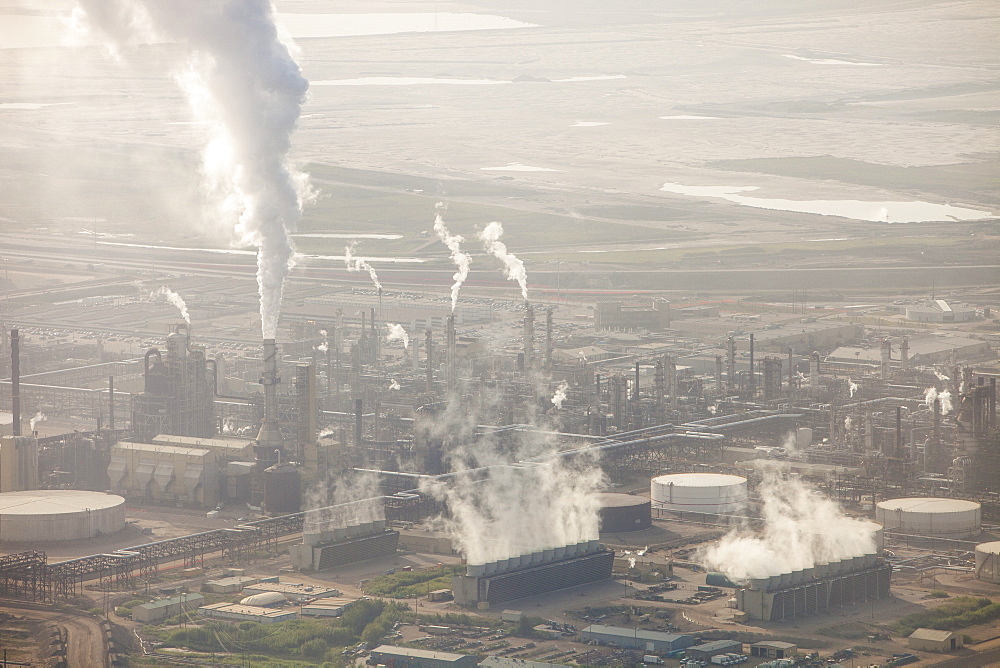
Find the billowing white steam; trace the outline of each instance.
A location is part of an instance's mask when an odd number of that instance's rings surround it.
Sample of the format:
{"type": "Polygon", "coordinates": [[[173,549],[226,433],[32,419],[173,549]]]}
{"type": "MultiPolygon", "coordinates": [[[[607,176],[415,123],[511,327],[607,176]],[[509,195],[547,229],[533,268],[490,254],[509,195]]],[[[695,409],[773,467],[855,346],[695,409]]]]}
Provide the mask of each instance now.
{"type": "Polygon", "coordinates": [[[322,328],[319,332],[323,338],[323,342],[318,346],[317,345],[317,350],[322,353],[326,353],[329,349],[328,340],[328,331],[322,328]]]}
{"type": "Polygon", "coordinates": [[[181,316],[187,324],[191,324],[190,316],[184,299],[177,293],[166,286],[161,286],[158,290],[150,293],[150,298],[154,299],[161,296],[165,298],[168,302],[174,305],[179,311],[181,316]]]}
{"type": "Polygon", "coordinates": [[[402,341],[404,348],[408,348],[409,344],[409,335],[401,324],[387,323],[387,325],[389,332],[386,337],[386,342],[402,341]]]}
{"type": "Polygon", "coordinates": [[[503,228],[501,223],[495,221],[490,223],[477,235],[483,243],[484,249],[499,259],[504,264],[504,273],[508,280],[516,280],[520,286],[523,299],[528,300],[526,272],[523,261],[508,251],[506,245],[499,240],[503,234],[503,228]]]}
{"type": "Polygon", "coordinates": [[[355,272],[359,272],[365,269],[369,274],[371,279],[378,291],[382,292],[382,286],[374,269],[364,258],[354,257],[353,252],[357,243],[356,241],[345,247],[345,261],[348,271],[355,272]]]}
{"type": "Polygon", "coordinates": [[[844,422],[844,429],[847,431],[851,430],[853,422],[852,417],[849,415],[845,417],[844,422]]]}
{"type": "Polygon", "coordinates": [[[853,398],[858,389],[858,385],[849,378],[847,378],[850,398],[853,398]]]}
{"type": "Polygon", "coordinates": [[[938,380],[946,381],[950,381],[950,377],[944,374],[939,372],[936,370],[933,371],[938,380]]]}
{"type": "Polygon", "coordinates": [[[714,544],[700,551],[701,562],[707,568],[725,573],[733,580],[760,578],[811,567],[817,563],[836,561],[877,551],[873,523],[847,517],[833,500],[815,491],[797,479],[782,479],[779,473],[772,470],[765,472],[761,487],[763,527],[755,530],[748,527],[736,528],[714,544]]]}
{"type": "Polygon", "coordinates": [[[712,415],[716,415],[718,409],[718,405],[716,404],[714,405],[710,405],[707,407],[707,411],[712,415]]]}
{"type": "MultiPolygon", "coordinates": [[[[294,264],[294,252],[289,235],[298,227],[303,198],[311,195],[307,177],[292,166],[288,158],[291,140],[309,84],[286,46],[278,37],[272,0],[242,0],[238,2],[207,0],[77,0],[90,24],[108,35],[116,47],[162,41],[175,42],[177,77],[198,119],[208,122],[215,133],[204,152],[204,171],[210,188],[221,197],[223,215],[231,221],[240,243],[257,247],[257,270],[263,338],[275,338],[284,280],[294,264]]],[[[145,52],[136,52],[136,57],[145,57],[145,52]]]]}
{"type": "Polygon", "coordinates": [[[36,425],[40,422],[47,420],[47,416],[39,411],[29,420],[29,431],[34,433],[36,425]]]}
{"type": "Polygon", "coordinates": [[[396,379],[391,379],[391,382],[389,388],[391,390],[400,390],[400,385],[396,379]]]}
{"type": "Polygon", "coordinates": [[[570,384],[566,381],[562,381],[558,386],[551,400],[556,409],[561,409],[563,403],[567,397],[566,391],[568,390],[570,384]]]}
{"type": "Polygon", "coordinates": [[[453,312],[456,308],[460,289],[469,274],[471,262],[471,257],[466,253],[461,251],[460,245],[465,239],[460,235],[452,235],[445,226],[442,216],[445,206],[442,202],[437,202],[436,207],[437,211],[433,227],[440,240],[450,250],[450,257],[457,266],[457,270],[453,276],[454,282],[451,289],[451,307],[453,312]]]}
{"type": "Polygon", "coordinates": [[[306,494],[306,509],[303,528],[305,533],[316,533],[385,519],[384,504],[376,474],[354,473],[337,479],[328,478],[320,482],[306,494]]]}
{"type": "Polygon", "coordinates": [[[939,400],[941,411],[941,415],[946,415],[951,412],[953,408],[950,391],[946,390],[939,392],[935,387],[930,387],[925,390],[924,402],[932,411],[935,399],[939,400]]]}

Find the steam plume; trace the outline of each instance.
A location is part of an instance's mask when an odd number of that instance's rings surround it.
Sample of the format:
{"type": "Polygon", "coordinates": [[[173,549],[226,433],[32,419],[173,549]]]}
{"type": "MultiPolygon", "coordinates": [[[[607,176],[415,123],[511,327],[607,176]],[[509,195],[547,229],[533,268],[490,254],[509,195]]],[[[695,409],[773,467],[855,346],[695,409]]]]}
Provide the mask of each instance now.
{"type": "Polygon", "coordinates": [[[323,338],[323,342],[317,347],[317,350],[322,353],[326,353],[329,349],[328,340],[328,331],[322,328],[319,332],[323,338]]]}
{"type": "Polygon", "coordinates": [[[858,389],[858,385],[848,378],[848,382],[849,392],[850,398],[853,398],[858,389]]]}
{"type": "Polygon", "coordinates": [[[451,289],[452,312],[456,309],[460,288],[470,273],[471,257],[460,250],[460,245],[465,239],[460,235],[452,235],[445,226],[442,215],[446,205],[439,201],[436,205],[437,212],[433,228],[444,245],[449,249],[451,258],[458,268],[453,277],[454,283],[451,289]]]}
{"type": "Polygon", "coordinates": [[[873,524],[845,516],[835,502],[796,479],[783,480],[775,470],[766,471],[759,489],[763,501],[762,510],[763,526],[758,532],[745,527],[737,528],[699,554],[705,568],[723,572],[735,580],[766,577],[809,567],[821,562],[830,562],[874,552],[876,548],[873,524]]]}
{"type": "Polygon", "coordinates": [[[933,409],[935,399],[939,400],[942,415],[946,415],[951,412],[953,408],[950,391],[946,390],[939,392],[935,387],[930,387],[925,390],[924,402],[929,408],[933,409]]]}
{"type": "Polygon", "coordinates": [[[181,316],[189,326],[191,322],[190,316],[184,299],[177,293],[166,286],[161,286],[158,290],[150,293],[150,298],[155,298],[162,295],[167,301],[175,306],[180,312],[181,316]]]}
{"type": "Polygon", "coordinates": [[[298,65],[277,35],[272,0],[244,0],[235,3],[216,0],[78,0],[90,23],[108,35],[116,47],[164,40],[178,44],[177,55],[177,77],[198,119],[210,122],[216,133],[204,152],[204,171],[211,189],[219,194],[224,216],[232,221],[240,243],[257,247],[257,273],[263,338],[275,338],[284,280],[294,264],[294,253],[289,234],[297,228],[303,199],[311,195],[307,176],[297,171],[287,159],[292,137],[309,86],[298,65]]]}
{"type": "Polygon", "coordinates": [[[946,381],[950,380],[950,377],[944,374],[939,372],[936,370],[933,371],[935,375],[939,380],[946,381]]]}
{"type": "Polygon", "coordinates": [[[850,415],[849,415],[845,417],[844,422],[844,429],[849,431],[852,427],[853,421],[852,423],[852,419],[850,415]]]}
{"type": "Polygon", "coordinates": [[[391,390],[399,390],[401,386],[400,385],[396,379],[391,379],[391,382],[389,388],[391,390]]]}
{"type": "Polygon", "coordinates": [[[40,422],[47,420],[47,416],[39,411],[29,420],[29,431],[34,433],[36,425],[40,422]]]}
{"type": "Polygon", "coordinates": [[[357,243],[356,241],[345,247],[345,261],[348,271],[355,272],[359,272],[365,269],[369,274],[371,279],[378,291],[382,292],[382,286],[375,271],[369,263],[364,258],[354,257],[353,252],[357,243]]]}
{"type": "Polygon", "coordinates": [[[387,342],[397,341],[402,341],[405,349],[409,347],[409,335],[401,324],[387,323],[387,325],[389,332],[386,337],[387,342]]]}
{"type": "Polygon", "coordinates": [[[329,478],[322,481],[309,491],[306,497],[306,510],[303,529],[305,533],[316,533],[385,519],[383,498],[379,489],[377,477],[373,474],[358,473],[335,479],[329,478]]]}
{"type": "Polygon", "coordinates": [[[503,234],[502,223],[493,221],[477,235],[483,243],[484,249],[499,259],[504,265],[504,272],[507,280],[516,280],[520,286],[523,299],[528,300],[526,272],[523,261],[508,251],[506,245],[499,240],[503,234]]]}
{"type": "Polygon", "coordinates": [[[563,380],[557,388],[551,400],[556,409],[561,409],[563,403],[567,397],[566,391],[569,389],[569,383],[563,380]]]}

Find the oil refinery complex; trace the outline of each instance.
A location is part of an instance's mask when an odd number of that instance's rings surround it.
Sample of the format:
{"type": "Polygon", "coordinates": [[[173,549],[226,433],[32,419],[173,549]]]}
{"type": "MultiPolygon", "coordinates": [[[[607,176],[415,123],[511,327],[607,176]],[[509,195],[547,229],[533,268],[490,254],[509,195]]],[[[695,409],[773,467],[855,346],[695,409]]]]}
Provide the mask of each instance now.
{"type": "MultiPolygon", "coordinates": [[[[731,639],[744,627],[781,645],[790,623],[822,624],[824,619],[890,603],[917,587],[999,594],[1000,438],[996,425],[996,342],[943,325],[915,330],[883,306],[874,328],[847,305],[820,310],[754,301],[654,300],[513,302],[469,295],[482,317],[465,318],[430,294],[411,293],[406,299],[432,316],[402,322],[392,290],[371,294],[357,288],[298,288],[297,314],[286,317],[276,338],[257,343],[227,328],[231,312],[211,289],[186,285],[194,326],[165,314],[136,321],[138,329],[163,327],[164,335],[136,334],[118,315],[163,310],[144,297],[85,300],[53,306],[62,317],[45,325],[32,307],[6,315],[17,326],[4,328],[2,402],[10,416],[0,443],[0,585],[4,596],[54,603],[147,590],[184,572],[187,584],[229,599],[217,602],[168,595],[146,604],[132,619],[164,619],[189,611],[207,619],[276,624],[302,615],[339,615],[363,594],[338,574],[391,572],[406,554],[455,565],[448,588],[424,592],[427,607],[491,616],[520,605],[541,606],[573,591],[604,601],[701,610],[683,630],[692,634],[724,625],[731,639]],[[267,575],[246,576],[260,562],[311,581],[308,595],[267,575]],[[163,533],[144,528],[153,516],[184,527],[198,518],[198,530],[163,533]],[[917,362],[912,351],[930,349],[932,339],[941,353],[917,362]],[[214,567],[231,573],[220,578],[203,572],[214,567]]],[[[709,646],[723,636],[700,636],[709,646]]]]}

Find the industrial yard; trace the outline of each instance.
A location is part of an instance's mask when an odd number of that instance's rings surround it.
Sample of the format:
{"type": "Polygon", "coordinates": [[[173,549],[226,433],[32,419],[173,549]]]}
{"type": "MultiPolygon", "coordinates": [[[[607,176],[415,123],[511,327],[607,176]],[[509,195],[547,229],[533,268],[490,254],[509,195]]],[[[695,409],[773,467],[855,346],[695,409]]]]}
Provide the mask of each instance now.
{"type": "Polygon", "coordinates": [[[1000,284],[994,40],[1000,12],[987,2],[644,2],[378,2],[364,10],[341,0],[190,2],[184,12],[147,0],[12,0],[0,12],[0,107],[0,383],[0,644],[6,666],[436,667],[936,666],[962,668],[1000,665],[1000,429],[995,418],[1000,357],[1000,284]]]}

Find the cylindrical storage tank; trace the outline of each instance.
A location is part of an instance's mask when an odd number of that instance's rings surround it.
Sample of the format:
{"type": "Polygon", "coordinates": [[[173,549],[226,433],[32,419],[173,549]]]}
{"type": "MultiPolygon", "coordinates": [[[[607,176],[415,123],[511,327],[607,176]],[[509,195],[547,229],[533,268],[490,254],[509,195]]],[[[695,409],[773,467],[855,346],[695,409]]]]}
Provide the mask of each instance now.
{"type": "Polygon", "coordinates": [[[813,568],[815,576],[820,579],[825,578],[829,573],[829,564],[825,562],[820,562],[815,564],[814,568],[813,568]]]}
{"type": "Polygon", "coordinates": [[[600,533],[617,533],[644,530],[651,527],[651,502],[649,498],[629,494],[611,493],[601,493],[600,498],[600,533]]]}
{"type": "Polygon", "coordinates": [[[287,463],[272,465],[264,471],[264,511],[276,515],[298,513],[301,509],[301,476],[295,467],[287,463]]]}
{"type": "Polygon", "coordinates": [[[37,543],[91,538],[116,533],[125,527],[124,497],[98,492],[78,490],[35,490],[0,493],[0,541],[37,543]]]}
{"type": "Polygon", "coordinates": [[[975,574],[978,579],[996,584],[1000,584],[1000,541],[994,541],[977,545],[975,552],[975,574]]]}
{"type": "Polygon", "coordinates": [[[811,428],[807,427],[798,427],[795,432],[795,443],[796,449],[800,450],[806,448],[812,444],[813,436],[813,432],[811,428]]]}
{"type": "Polygon", "coordinates": [[[981,507],[979,503],[965,500],[944,498],[918,498],[893,499],[879,502],[876,506],[876,521],[882,524],[886,531],[941,538],[959,539],[977,536],[981,531],[981,507]]]}
{"type": "Polygon", "coordinates": [[[727,514],[739,511],[747,500],[747,481],[744,477],[732,475],[708,473],[684,473],[663,475],[653,478],[651,482],[651,500],[657,507],[676,512],[690,512],[720,514],[727,514]]]}

